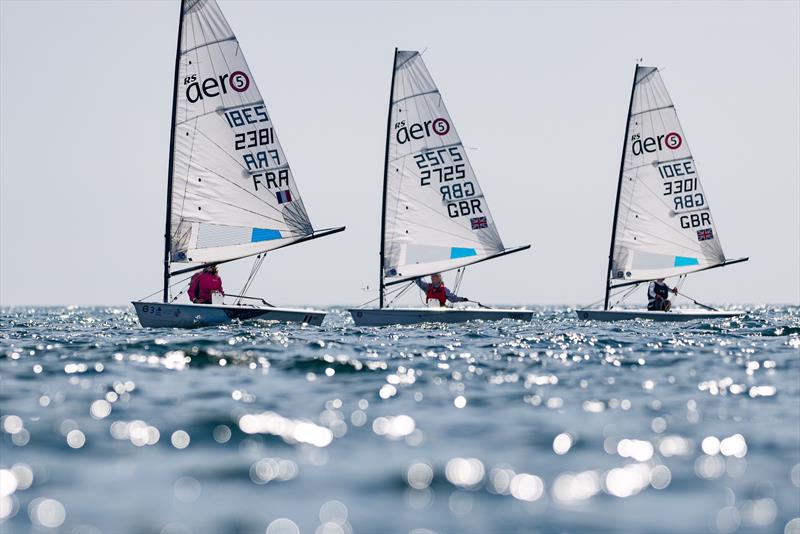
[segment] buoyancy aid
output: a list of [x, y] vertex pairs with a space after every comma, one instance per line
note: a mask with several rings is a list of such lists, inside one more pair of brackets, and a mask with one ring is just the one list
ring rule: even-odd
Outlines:
[[669, 288], [667, 284], [656, 282], [654, 282], [654, 293], [662, 299], [667, 299], [669, 295]]
[[648, 291], [648, 309], [652, 310], [659, 309], [660, 303], [668, 299], [670, 289], [668, 285], [666, 284], [653, 281]]
[[434, 286], [434, 283], [429, 283], [426, 298], [427, 301], [434, 300], [438, 300], [441, 306], [445, 306], [446, 302], [446, 290], [444, 284], [440, 283], [438, 286]]

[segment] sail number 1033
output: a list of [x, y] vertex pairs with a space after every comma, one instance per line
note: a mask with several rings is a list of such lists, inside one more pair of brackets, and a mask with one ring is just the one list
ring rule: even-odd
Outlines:
[[705, 199], [700, 187], [699, 181], [691, 160], [681, 162], [664, 164], [658, 166], [659, 173], [663, 180], [663, 196], [668, 196], [672, 197], [673, 209], [677, 212], [682, 210], [703, 208], [706, 207]]

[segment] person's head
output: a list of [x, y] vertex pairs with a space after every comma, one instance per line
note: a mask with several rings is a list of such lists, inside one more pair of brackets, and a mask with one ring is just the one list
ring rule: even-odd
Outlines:
[[435, 273], [431, 275], [431, 282], [435, 285], [441, 284], [442, 282], [442, 278], [440, 273]]
[[661, 278], [657, 279], [657, 282], [662, 283], [664, 283], [665, 278], [664, 280], [664, 278]]
[[204, 271], [210, 273], [214, 275], [218, 275], [218, 268], [216, 264], [210, 264], [212, 265], [207, 265], [204, 269]]

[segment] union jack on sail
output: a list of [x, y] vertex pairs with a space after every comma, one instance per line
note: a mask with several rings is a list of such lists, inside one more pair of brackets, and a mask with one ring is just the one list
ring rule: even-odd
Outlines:
[[702, 241], [709, 240], [714, 238], [712, 229], [710, 228], [706, 228], [708, 229], [702, 229], [697, 231], [697, 233], [698, 241]]
[[485, 228], [489, 227], [488, 226], [487, 218], [485, 216], [470, 218], [471, 228], [474, 230]]

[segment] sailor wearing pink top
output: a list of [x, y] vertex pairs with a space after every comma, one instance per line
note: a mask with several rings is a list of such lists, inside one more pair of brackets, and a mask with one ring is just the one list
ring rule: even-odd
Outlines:
[[210, 265], [205, 267], [202, 271], [193, 275], [190, 284], [188, 294], [191, 301], [200, 304], [212, 304], [212, 292], [217, 292], [224, 293], [220, 276], [216, 265]]

